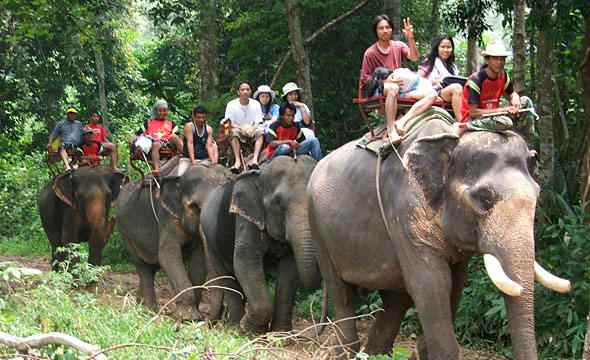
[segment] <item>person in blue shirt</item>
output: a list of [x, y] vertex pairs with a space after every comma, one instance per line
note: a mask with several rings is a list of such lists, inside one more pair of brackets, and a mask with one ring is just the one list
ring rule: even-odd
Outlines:
[[262, 118], [262, 122], [266, 129], [279, 118], [279, 105], [272, 103], [276, 96], [275, 92], [267, 85], [260, 85], [252, 97], [256, 100], [261, 104]]

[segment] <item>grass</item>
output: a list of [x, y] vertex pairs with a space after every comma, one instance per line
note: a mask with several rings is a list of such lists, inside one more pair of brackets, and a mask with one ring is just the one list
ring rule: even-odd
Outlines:
[[[273, 351], [283, 351], [280, 346], [254, 341], [223, 326], [213, 326], [204, 322], [179, 322], [167, 316], [161, 316], [150, 322], [153, 314], [135, 301], [133, 297], [107, 294], [100, 294], [77, 290], [72, 276], [53, 272], [35, 276], [25, 276], [6, 264], [0, 265], [0, 296], [0, 330], [21, 337], [50, 332], [60, 332], [74, 336], [86, 342], [99, 346], [104, 349], [126, 344], [138, 344], [110, 350], [106, 355], [110, 358], [131, 359], [194, 359], [207, 354], [233, 354], [232, 358], [248, 359], [253, 358], [260, 359], [275, 358]], [[57, 359], [75, 359], [82, 355], [78, 350], [64, 346], [53, 345], [35, 351], [38, 357], [47, 357]], [[14, 354], [14, 350], [0, 345], [0, 356]]]

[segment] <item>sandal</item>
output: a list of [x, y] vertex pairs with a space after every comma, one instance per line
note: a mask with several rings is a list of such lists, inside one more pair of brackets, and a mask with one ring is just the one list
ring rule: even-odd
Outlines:
[[232, 173], [236, 174], [236, 175], [240, 173], [240, 170], [239, 169], [235, 167], [231, 167], [230, 170]]
[[251, 164], [247, 166], [247, 169], [250, 170], [260, 170], [260, 168], [258, 164]]

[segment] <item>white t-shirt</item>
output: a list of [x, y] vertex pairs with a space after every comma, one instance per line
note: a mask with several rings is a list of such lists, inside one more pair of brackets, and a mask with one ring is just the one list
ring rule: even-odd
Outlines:
[[232, 100], [226, 105], [225, 116], [226, 119], [230, 119], [235, 124], [241, 126], [248, 124], [252, 126], [256, 124], [261, 122], [262, 116], [261, 106], [259, 102], [253, 99], [249, 99], [248, 105], [244, 106], [240, 104], [239, 98], [235, 98], [237, 99]]

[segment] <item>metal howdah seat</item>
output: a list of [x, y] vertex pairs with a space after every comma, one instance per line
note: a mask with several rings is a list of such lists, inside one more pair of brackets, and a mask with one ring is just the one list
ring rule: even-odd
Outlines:
[[[142, 155], [139, 157], [135, 156], [135, 152], [136, 148], [131, 142], [130, 144], [130, 151], [129, 162], [130, 166], [138, 172], [141, 176], [143, 182], [145, 182], [145, 175], [142, 169], [135, 164], [135, 161], [139, 161], [141, 163], [145, 163], [146, 159], [150, 167], [153, 168], [153, 162], [150, 154], [145, 154], [145, 160]], [[177, 155], [179, 155], [182, 153], [180, 151], [172, 149], [161, 149], [159, 153], [160, 153], [160, 162], [162, 166], [162, 161], [167, 161]], [[171, 170], [174, 166], [169, 169]]]
[[[365, 97], [363, 93], [363, 82], [361, 78], [359, 81], [358, 93], [358, 97], [353, 99], [353, 103], [357, 103], [360, 112], [372, 135], [373, 135], [373, 127], [368, 118], [366, 112], [380, 110], [384, 113], [385, 111], [385, 102], [386, 96], [382, 95], [378, 95], [370, 97]], [[418, 101], [418, 100], [397, 97], [397, 111], [403, 111], [408, 109]], [[445, 102], [435, 102], [433, 105], [444, 109], [452, 109], [451, 103]]]
[[[46, 163], [54, 178], [55, 177], [62, 172], [61, 171], [58, 165], [61, 161], [59, 158], [59, 149], [51, 147], [53, 148], [47, 150], [45, 158]], [[78, 153], [74, 150], [66, 150], [68, 157], [71, 158], [75, 157]], [[59, 138], [57, 143], [59, 146]]]
[[[222, 153], [227, 158], [229, 163], [228, 166], [234, 163], [235, 154], [231, 150], [231, 146], [229, 134], [231, 120], [225, 118], [220, 121], [219, 128], [219, 137], [215, 141]], [[247, 161], [253, 156], [254, 148], [254, 144], [250, 142], [245, 143], [241, 143], [240, 148], [243, 156], [242, 167], [245, 171]], [[259, 162], [265, 160], [264, 156], [266, 155], [266, 138], [263, 145], [262, 150], [259, 156]]]

